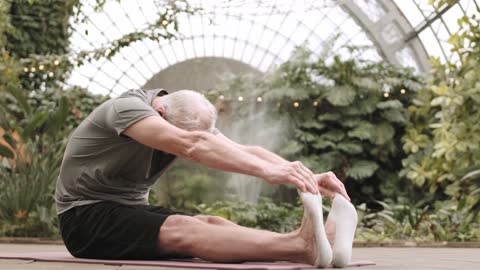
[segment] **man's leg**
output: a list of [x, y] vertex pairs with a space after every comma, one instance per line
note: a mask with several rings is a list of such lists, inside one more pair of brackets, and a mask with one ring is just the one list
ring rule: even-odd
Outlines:
[[172, 215], [162, 224], [159, 234], [159, 244], [162, 255], [172, 254], [184, 256], [198, 257], [207, 260], [219, 262], [262, 261], [275, 261], [280, 260], [313, 264], [315, 261], [317, 252], [312, 224], [308, 218], [304, 218], [304, 222], [299, 230], [286, 234], [282, 234], [243, 227], [230, 222], [218, 217], [200, 218], [176, 215]]
[[218, 216], [202, 215], [197, 215], [193, 217], [195, 218], [206, 223], [213, 224], [213, 225], [217, 225], [236, 226], [238, 227], [241, 226], [224, 218]]

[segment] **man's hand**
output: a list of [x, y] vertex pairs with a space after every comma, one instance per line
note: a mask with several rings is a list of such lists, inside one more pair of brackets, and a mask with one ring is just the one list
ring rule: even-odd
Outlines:
[[314, 176], [315, 180], [318, 185], [321, 194], [330, 198], [332, 200], [336, 192], [344, 196], [347, 200], [351, 201], [351, 200], [347, 193], [344, 185], [336, 176], [333, 172], [325, 172], [327, 173], [315, 174]]
[[272, 164], [265, 169], [265, 176], [262, 178], [266, 181], [271, 184], [287, 184], [289, 183], [295, 185], [300, 191], [305, 192], [310, 192], [314, 194], [319, 193], [318, 185], [313, 173], [299, 161], [293, 162], [286, 162], [278, 164]]

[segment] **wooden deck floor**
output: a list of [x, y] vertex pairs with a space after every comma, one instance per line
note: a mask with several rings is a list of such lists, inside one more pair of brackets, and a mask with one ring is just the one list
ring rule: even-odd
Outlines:
[[[450, 269], [461, 270], [480, 270], [480, 249], [476, 248], [354, 248], [354, 260], [372, 260], [376, 262], [377, 266], [368, 266], [357, 268], [368, 270], [374, 269], [377, 270], [444, 270]], [[134, 266], [116, 266], [67, 263], [55, 263], [39, 262], [23, 260], [0, 260], [0, 270], [58, 270], [62, 269], [75, 270], [85, 269], [86, 270], [170, 270], [174, 268], [158, 267]], [[64, 251], [65, 247], [61, 245], [44, 245], [22, 244], [0, 244], [0, 252], [22, 252], [45, 251]]]

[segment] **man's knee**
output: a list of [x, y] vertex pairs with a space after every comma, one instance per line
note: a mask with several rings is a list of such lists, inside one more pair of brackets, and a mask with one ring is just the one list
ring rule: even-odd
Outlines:
[[199, 220], [193, 217], [181, 215], [170, 215], [164, 222], [160, 228], [159, 234], [158, 236], [159, 246], [162, 253], [167, 254], [175, 253], [176, 254], [184, 254], [189, 255], [192, 247], [193, 242], [189, 236], [191, 231], [197, 226], [201, 226], [203, 224]]
[[197, 216], [193, 216], [197, 219], [210, 224], [215, 224], [219, 225], [223, 224], [230, 223], [229, 221], [221, 217], [216, 216], [204, 215], [195, 215]]

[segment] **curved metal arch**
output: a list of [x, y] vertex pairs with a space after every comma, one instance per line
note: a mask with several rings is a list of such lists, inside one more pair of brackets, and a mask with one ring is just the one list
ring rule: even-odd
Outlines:
[[[429, 70], [430, 66], [428, 60], [428, 55], [423, 44], [418, 37], [411, 37], [409, 34], [415, 30], [410, 24], [393, 0], [383, 0], [385, 1], [372, 0], [378, 4], [379, 8], [383, 8], [384, 12], [379, 19], [373, 20], [368, 15], [357, 2], [350, 0], [338, 0], [341, 7], [355, 18], [369, 36], [385, 59], [392, 64], [405, 65], [400, 57], [404, 55], [405, 50], [412, 52], [416, 64], [415, 68], [422, 72]], [[388, 37], [389, 34], [394, 34], [397, 38], [389, 40]]]
[[[107, 89], [107, 87], [96, 80], [96, 76], [107, 76], [115, 81], [114, 89], [110, 89], [109, 94], [116, 94], [121, 90], [126, 90], [129, 88], [122, 79], [124, 78], [132, 81], [140, 87], [146, 83], [149, 79], [145, 79], [141, 81], [134, 81], [132, 78], [123, 76], [120, 78], [116, 78], [101, 69], [108, 62], [103, 60], [103, 62], [94, 73], [91, 77], [86, 76], [81, 73], [77, 73], [86, 79], [90, 79], [92, 83], [96, 83], [103, 88]], [[260, 46], [250, 40], [235, 39], [227, 36], [220, 36], [216, 36], [225, 40], [230, 40], [235, 42], [242, 43], [245, 47], [250, 46], [250, 47], [260, 51], [265, 55], [269, 55], [272, 60], [271, 64], [280, 63], [287, 59], [282, 59], [266, 48]], [[167, 65], [161, 66], [157, 72], [152, 74], [153, 76], [161, 72], [169, 67], [182, 62], [200, 57], [222, 57], [228, 59], [232, 59], [244, 63], [261, 72], [262, 72], [250, 62], [240, 57], [220, 55], [213, 54], [211, 55], [198, 55], [198, 54], [193, 57], [186, 57], [183, 59], [176, 58], [176, 61], [170, 62]], [[160, 44], [157, 48], [152, 51], [149, 51], [141, 55], [138, 55], [138, 59], [129, 59], [133, 62], [141, 58], [149, 57], [149, 56], [153, 57], [152, 53], [159, 52], [165, 54], [164, 51], [167, 46], [171, 46], [170, 42], [164, 42], [167, 44]], [[213, 37], [213, 35], [196, 35], [194, 36], [190, 36], [180, 39], [174, 40], [178, 42], [185, 42], [206, 38]], [[127, 69], [121, 70], [121, 75], [128, 74], [130, 70], [136, 69], [132, 64]], [[140, 72], [137, 69], [136, 72]]]

